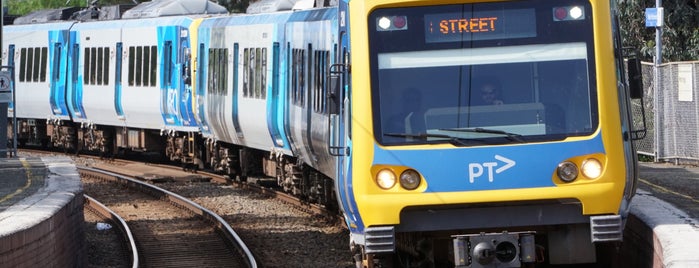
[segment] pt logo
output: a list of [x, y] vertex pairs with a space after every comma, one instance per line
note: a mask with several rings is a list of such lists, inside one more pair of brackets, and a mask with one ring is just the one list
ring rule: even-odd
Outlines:
[[[469, 163], [469, 182], [474, 183], [475, 179], [484, 175], [484, 170], [487, 174], [489, 182], [493, 182], [494, 178], [493, 170], [497, 175], [514, 166], [515, 166], [516, 162], [512, 160], [499, 155], [495, 155], [494, 158], [501, 162]], [[497, 167], [497, 169], [493, 169]]]

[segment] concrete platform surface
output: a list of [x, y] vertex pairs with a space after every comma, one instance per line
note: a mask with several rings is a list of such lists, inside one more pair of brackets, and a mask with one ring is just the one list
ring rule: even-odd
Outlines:
[[0, 159], [0, 186], [2, 190], [0, 194], [0, 250], [0, 266], [7, 267], [83, 267], [86, 260], [85, 240], [84, 236], [83, 191], [80, 177], [71, 159], [67, 157], [47, 157], [45, 158], [22, 158]]

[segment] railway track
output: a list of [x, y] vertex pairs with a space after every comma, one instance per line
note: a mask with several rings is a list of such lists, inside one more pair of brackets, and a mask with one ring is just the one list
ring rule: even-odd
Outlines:
[[[91, 168], [79, 167], [79, 171], [83, 177], [85, 192], [104, 203], [112, 209], [113, 213], [99, 207], [97, 202], [89, 201], [85, 203], [104, 217], [109, 217], [113, 223], [126, 222], [128, 226], [118, 227], [127, 238], [129, 232], [136, 242], [129, 242], [131, 250], [138, 253], [130, 255], [134, 267], [257, 267], [257, 263], [248, 248], [224, 220], [214, 213], [172, 192], [114, 173]], [[120, 220], [112, 214], [122, 215], [125, 220]]]
[[[135, 177], [190, 199], [223, 217], [235, 230], [254, 254], [259, 267], [355, 267], [347, 246], [348, 231], [339, 215], [328, 211], [323, 207], [312, 204], [275, 190], [265, 179], [248, 178], [248, 182], [238, 182], [224, 176], [200, 170], [196, 173], [184, 172], [181, 167], [162, 164], [147, 163], [138, 160], [114, 159], [107, 160], [88, 154], [70, 155], [77, 167], [89, 167], [103, 169], [126, 176]], [[85, 225], [88, 244], [89, 267], [132, 267], [128, 255], [127, 247], [118, 236], [117, 227], [107, 230], [97, 230], [96, 224], [109, 220], [92, 214], [91, 209], [85, 208]], [[54, 156], [67, 154], [23, 148], [18, 152], [21, 157], [31, 156], [36, 157]], [[103, 188], [96, 185], [95, 179], [82, 176], [86, 193], [90, 194], [90, 187]], [[128, 188], [115, 183], [112, 188], [119, 191]], [[130, 221], [130, 216], [122, 214], [125, 221]], [[141, 258], [141, 266], [146, 266]], [[263, 185], [257, 185], [258, 179]], [[108, 206], [112, 203], [105, 201]], [[236, 267], [232, 264], [228, 267]]]
[[[262, 186], [266, 183], [255, 183], [260, 178], [249, 178], [247, 182], [243, 182], [231, 179], [226, 176], [214, 173], [203, 171], [194, 172], [188, 180], [193, 181], [201, 180], [221, 184], [228, 184], [257, 193], [274, 198], [280, 201], [288, 204], [303, 212], [325, 218], [329, 221], [337, 221], [342, 222], [343, 220], [339, 212], [314, 203], [307, 202], [292, 195], [273, 188]], [[176, 166], [161, 164], [153, 164], [149, 163], [148, 166], [154, 167], [154, 172], [146, 175], [143, 174], [135, 175], [141, 179], [157, 182], [171, 180], [168, 174], [157, 174], [156, 169], [169, 170], [173, 172], [178, 172], [182, 169]], [[109, 162], [111, 163], [98, 166], [98, 168], [107, 170], [122, 175], [129, 175], [128, 166], [135, 163], [139, 163], [126, 160], [116, 159]], [[341, 226], [346, 228], [345, 224]]]

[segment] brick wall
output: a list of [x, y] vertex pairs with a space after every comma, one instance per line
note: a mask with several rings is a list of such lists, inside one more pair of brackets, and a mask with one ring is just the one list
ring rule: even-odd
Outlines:
[[84, 267], [87, 261], [84, 232], [83, 198], [82, 194], [74, 195], [73, 199], [51, 217], [36, 225], [16, 232], [0, 239], [0, 263], [4, 267]]

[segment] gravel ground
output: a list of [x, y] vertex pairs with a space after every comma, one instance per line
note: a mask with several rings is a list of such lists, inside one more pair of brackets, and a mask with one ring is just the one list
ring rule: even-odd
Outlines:
[[106, 224], [97, 216], [86, 209], [84, 214], [85, 220], [84, 229], [85, 227], [86, 246], [88, 258], [88, 267], [112, 267], [116, 268], [121, 267], [131, 267], [128, 257], [126, 248], [120, 237], [116, 228], [100, 230], [96, 227], [98, 223]]
[[312, 216], [278, 200], [231, 186], [205, 183], [172, 183], [158, 185], [189, 198], [220, 215], [228, 222], [256, 255], [260, 267], [354, 267], [348, 245], [348, 231], [341, 227], [341, 223], [328, 222], [321, 218]]
[[[320, 217], [311, 215], [276, 199], [232, 186], [197, 182], [190, 183], [164, 183], [159, 186], [189, 198], [223, 217], [246, 243], [256, 257], [259, 267], [354, 267], [348, 244], [349, 233], [340, 222], [330, 222]], [[100, 220], [86, 210], [85, 215], [85, 225], [89, 267], [131, 267], [123, 261], [125, 247], [117, 241], [115, 229], [105, 230], [97, 230], [96, 225]], [[97, 160], [74, 158], [76, 165], [90, 165]], [[30, 156], [26, 154], [19, 154], [23, 157]]]

